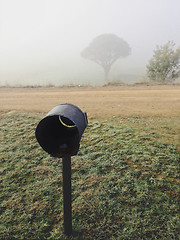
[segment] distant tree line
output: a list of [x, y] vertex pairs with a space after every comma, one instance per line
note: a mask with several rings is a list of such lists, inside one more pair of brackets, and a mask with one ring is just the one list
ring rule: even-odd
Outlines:
[[[104, 69], [104, 74], [105, 84], [109, 84], [109, 73], [112, 66], [119, 58], [127, 57], [131, 53], [131, 49], [126, 41], [125, 41], [114, 34], [103, 34], [98, 36], [81, 52], [81, 56], [86, 59], [92, 60], [99, 65]], [[176, 78], [180, 77], [180, 48], [174, 49], [176, 44], [172, 41], [168, 41], [167, 43], [161, 46], [157, 46], [155, 50], [154, 49], [154, 54], [150, 60], [147, 66], [147, 74], [149, 81], [161, 83], [172, 83]]]

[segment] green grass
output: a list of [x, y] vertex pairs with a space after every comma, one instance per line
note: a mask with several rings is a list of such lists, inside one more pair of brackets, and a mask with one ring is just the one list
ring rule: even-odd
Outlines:
[[[179, 207], [178, 203], [179, 189], [179, 162], [180, 158], [179, 145], [179, 129], [180, 123], [178, 118], [149, 118], [132, 117], [128, 118], [105, 120], [90, 119], [89, 124], [82, 138], [80, 150], [77, 156], [72, 157], [73, 235], [72, 239], [178, 239]], [[23, 239], [31, 240], [35, 239], [67, 239], [63, 233], [63, 207], [62, 184], [62, 161], [51, 157], [41, 149], [35, 138], [35, 129], [42, 115], [25, 114], [14, 112], [0, 114], [0, 189], [1, 206], [0, 213], [0, 240]]]

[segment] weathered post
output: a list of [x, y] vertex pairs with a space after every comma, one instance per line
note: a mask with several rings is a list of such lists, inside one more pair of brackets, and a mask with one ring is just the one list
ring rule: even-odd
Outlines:
[[70, 157], [65, 157], [61, 160], [63, 160], [63, 195], [64, 213], [64, 231], [67, 236], [70, 236], [72, 233], [72, 205], [71, 182], [71, 157], [69, 156]]

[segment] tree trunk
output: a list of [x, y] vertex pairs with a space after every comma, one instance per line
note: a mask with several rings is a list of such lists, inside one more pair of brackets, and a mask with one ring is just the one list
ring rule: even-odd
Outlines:
[[107, 85], [109, 82], [109, 74], [110, 68], [111, 67], [108, 66], [104, 67], [104, 71], [105, 75], [104, 74], [105, 78], [105, 84]]

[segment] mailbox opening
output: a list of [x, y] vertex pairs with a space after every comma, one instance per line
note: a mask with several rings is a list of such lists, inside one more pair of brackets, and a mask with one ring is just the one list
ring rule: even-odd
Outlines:
[[60, 157], [71, 156], [76, 155], [79, 149], [79, 133], [77, 128], [75, 124], [69, 119], [63, 116], [58, 115], [55, 115], [51, 116], [47, 116], [39, 122], [39, 123], [36, 129], [36, 137], [41, 147], [47, 152], [51, 155], [55, 157]]

